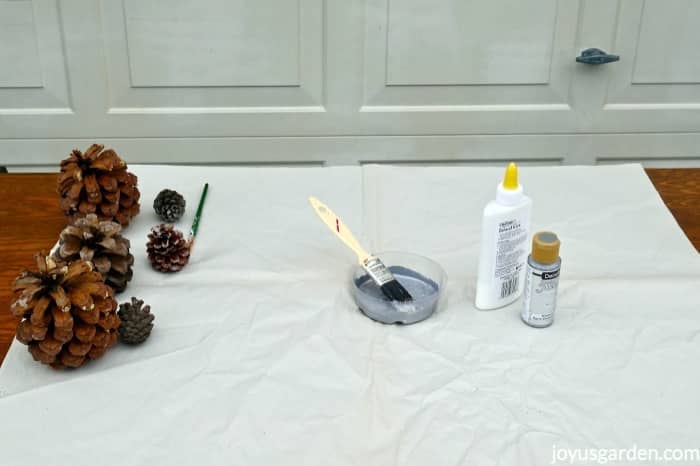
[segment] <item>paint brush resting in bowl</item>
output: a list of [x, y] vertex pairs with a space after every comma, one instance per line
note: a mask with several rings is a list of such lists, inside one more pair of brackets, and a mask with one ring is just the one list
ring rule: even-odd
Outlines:
[[408, 302], [413, 299], [411, 295], [401, 283], [399, 283], [391, 272], [382, 262], [379, 258], [371, 255], [361, 246], [350, 230], [342, 222], [329, 208], [314, 197], [310, 197], [309, 200], [314, 210], [321, 219], [336, 236], [357, 255], [359, 263], [376, 284], [379, 286], [383, 294], [391, 301], [404, 302]]

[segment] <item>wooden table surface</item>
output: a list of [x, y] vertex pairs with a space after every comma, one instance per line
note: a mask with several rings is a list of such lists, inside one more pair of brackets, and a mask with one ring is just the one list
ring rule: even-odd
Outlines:
[[[56, 174], [0, 174], [0, 257], [2, 258], [0, 270], [0, 362], [1, 364], [13, 339], [17, 320], [9, 313], [9, 305], [13, 298], [11, 289], [12, 283], [20, 271], [27, 267], [32, 267], [34, 254], [41, 250], [49, 250], [57, 240], [59, 233], [65, 224], [65, 218], [58, 208], [58, 199], [55, 190]], [[681, 227], [698, 251], [700, 251], [700, 169], [647, 169], [647, 174]]]

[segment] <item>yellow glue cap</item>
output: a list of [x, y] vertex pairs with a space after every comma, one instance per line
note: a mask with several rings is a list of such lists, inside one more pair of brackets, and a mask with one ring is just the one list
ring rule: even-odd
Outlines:
[[511, 162], [507, 167], [505, 173], [503, 181], [503, 188], [507, 190], [515, 190], [519, 187], [518, 180], [518, 171], [517, 167], [515, 163]]

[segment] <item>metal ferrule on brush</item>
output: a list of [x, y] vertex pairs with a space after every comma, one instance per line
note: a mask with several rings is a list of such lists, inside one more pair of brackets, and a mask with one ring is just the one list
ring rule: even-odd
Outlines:
[[380, 288], [383, 293], [389, 300], [403, 302], [412, 300], [412, 296], [396, 279], [390, 271], [378, 257], [370, 256], [362, 261], [363, 268]]
[[378, 257], [370, 256], [363, 261], [362, 265], [364, 269], [369, 275], [380, 287], [390, 282], [395, 280], [395, 277]]

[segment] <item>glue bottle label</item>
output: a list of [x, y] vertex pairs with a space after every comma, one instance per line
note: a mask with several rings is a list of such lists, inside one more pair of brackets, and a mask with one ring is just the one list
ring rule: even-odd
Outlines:
[[514, 219], [499, 223], [498, 227], [496, 245], [496, 255], [494, 275], [494, 283], [497, 288], [495, 295], [503, 299], [518, 292], [520, 285], [521, 278], [527, 252], [525, 248], [528, 234], [527, 229], [527, 225], [523, 225], [521, 221]]
[[560, 272], [559, 268], [546, 271], [534, 268], [528, 263], [523, 294], [522, 320], [529, 325], [537, 327], [545, 327], [552, 324], [556, 306], [557, 292]]

